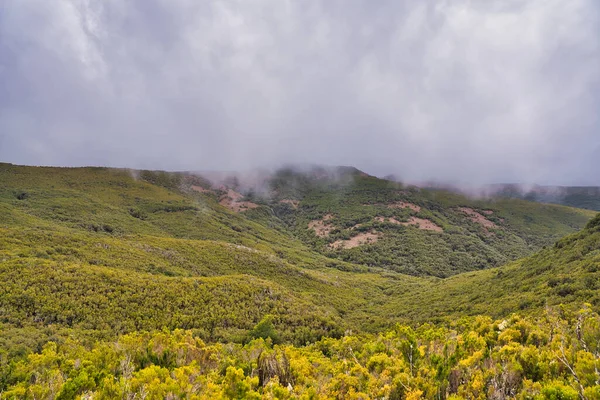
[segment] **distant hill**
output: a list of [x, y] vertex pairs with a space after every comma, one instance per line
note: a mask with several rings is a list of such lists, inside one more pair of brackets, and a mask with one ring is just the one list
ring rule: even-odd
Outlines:
[[583, 187], [547, 186], [535, 186], [523, 188], [516, 185], [495, 185], [491, 187], [494, 193], [499, 196], [511, 198], [518, 198], [536, 202], [560, 204], [572, 207], [600, 211], [600, 187], [595, 187], [591, 186]]
[[[535, 203], [518, 199], [495, 198], [491, 199], [476, 199], [448, 190], [418, 188], [370, 176], [353, 168], [315, 168], [310, 171], [280, 170], [271, 179], [272, 191], [265, 201], [272, 209], [275, 216], [286, 223], [298, 238], [318, 252], [327, 256], [355, 263], [391, 269], [403, 273], [444, 277], [467, 271], [489, 268], [528, 255], [563, 236], [581, 229], [594, 213], [572, 208]], [[247, 212], [248, 217], [259, 220], [260, 209]]]
[[[600, 187], [594, 186], [553, 186], [533, 185], [511, 184], [495, 184], [476, 186], [466, 186], [438, 183], [426, 182], [418, 185], [420, 187], [435, 190], [450, 191], [466, 195], [473, 198], [497, 199], [504, 198], [520, 199], [534, 202], [565, 205], [566, 206], [597, 211], [600, 211]], [[396, 177], [391, 175], [385, 178], [394, 181], [398, 181]]]

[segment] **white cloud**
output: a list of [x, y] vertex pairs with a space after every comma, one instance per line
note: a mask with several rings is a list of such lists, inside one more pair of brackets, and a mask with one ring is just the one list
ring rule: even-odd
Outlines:
[[0, 102], [0, 159], [22, 163], [89, 164], [178, 169], [232, 169], [295, 162], [355, 165], [376, 173], [396, 173], [411, 179], [433, 179], [476, 182], [517, 181], [548, 183], [600, 183], [594, 175], [600, 140], [597, 110], [600, 104], [600, 5], [595, 0], [459, 1], [384, 2], [307, 0], [207, 1], [115, 1], [65, 0], [49, 3], [42, 0], [6, 0], [0, 4], [0, 84], [7, 94]]

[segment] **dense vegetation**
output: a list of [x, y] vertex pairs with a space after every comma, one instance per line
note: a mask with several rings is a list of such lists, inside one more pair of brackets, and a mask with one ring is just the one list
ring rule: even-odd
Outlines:
[[[234, 180], [230, 184], [258, 206], [236, 214], [219, 203], [228, 190], [195, 175], [99, 168], [36, 168], [0, 164], [0, 392], [4, 398], [132, 398], [136, 397], [233, 398], [260, 396], [275, 398], [373, 397], [484, 398], [499, 390], [497, 372], [510, 364], [510, 395], [558, 393], [554, 398], [575, 395], [595, 398], [593, 384], [586, 381], [583, 390], [567, 367], [556, 367], [556, 327], [560, 324], [571, 366], [588, 359], [578, 335], [564, 325], [569, 321], [580, 321], [568, 311], [586, 304], [585, 325], [593, 328], [600, 308], [600, 219], [585, 211], [518, 200], [474, 201], [448, 192], [419, 190], [364, 175], [350, 168], [321, 173], [284, 170], [267, 179], [267, 190], [253, 190]], [[550, 366], [535, 378], [519, 369], [517, 354], [529, 348]], [[384, 235], [379, 241], [348, 249], [332, 249], [329, 244], [372, 229]], [[416, 215], [433, 221], [444, 229], [439, 233], [373, 219], [380, 216], [403, 222]], [[318, 236], [307, 225], [331, 213], [329, 236]], [[476, 210], [499, 228], [484, 227], [459, 208]], [[420, 362], [410, 368], [404, 352], [409, 342]], [[537, 254], [494, 269], [489, 267], [541, 249]], [[510, 325], [521, 332], [519, 339], [502, 340]], [[467, 351], [460, 340], [475, 335], [481, 338]], [[399, 202], [409, 203], [421, 209], [387, 206]], [[548, 307], [554, 311], [545, 319], [538, 316]], [[584, 230], [554, 242], [559, 237], [586, 226]], [[548, 339], [532, 342], [532, 331]], [[457, 349], [443, 350], [445, 342], [457, 344]], [[507, 317], [518, 310], [524, 317]]]
[[[540, 204], [514, 199], [502, 199], [474, 200], [450, 191], [421, 189], [365, 175], [356, 170], [339, 168], [332, 170], [315, 170], [304, 174], [289, 170], [280, 171], [273, 181], [275, 200], [294, 198], [301, 200], [296, 211], [286, 204], [275, 207], [276, 214], [290, 225], [297, 236], [314, 249], [328, 256], [355, 263], [386, 268], [413, 275], [428, 275], [445, 277], [463, 272], [494, 267], [530, 254], [566, 235], [581, 229], [594, 213], [553, 205]], [[380, 232], [380, 238], [376, 242], [350, 249], [333, 249], [327, 245], [370, 231]], [[332, 228], [328, 235], [319, 237], [313, 230], [307, 228], [311, 221], [319, 220], [327, 215], [332, 216], [327, 222]], [[412, 217], [431, 222], [441, 228], [439, 232], [401, 225]], [[465, 209], [478, 213], [481, 218], [478, 222], [465, 213]]]
[[349, 335], [339, 339], [324, 339], [306, 346], [274, 345], [272, 326], [264, 326], [255, 339], [246, 344], [207, 344], [188, 331], [137, 333], [122, 336], [115, 342], [86, 345], [78, 340], [50, 341], [37, 353], [5, 367], [1, 377], [6, 387], [4, 398], [106, 399], [129, 398], [164, 399], [292, 399], [361, 399], [376, 398], [399, 399], [441, 398], [456, 399], [600, 399], [600, 317], [586, 307], [574, 315], [559, 309], [548, 309], [544, 315], [536, 319], [513, 316], [499, 322], [485, 317], [463, 319], [449, 327], [420, 326], [416, 329], [401, 325], [383, 334], [361, 336]]

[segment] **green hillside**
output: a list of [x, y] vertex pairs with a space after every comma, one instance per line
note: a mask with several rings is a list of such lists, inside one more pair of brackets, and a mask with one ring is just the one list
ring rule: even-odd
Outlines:
[[534, 255], [495, 269], [463, 274], [437, 282], [426, 290], [419, 292], [413, 300], [417, 304], [444, 304], [437, 307], [431, 307], [427, 312], [430, 317], [448, 314], [449, 310], [462, 314], [485, 314], [498, 317], [517, 310], [538, 310], [547, 306], [589, 303], [597, 310], [600, 305], [600, 220], [600, 215], [589, 222], [586, 228], [582, 231], [564, 238]]
[[[413, 275], [427, 275], [445, 277], [463, 272], [494, 267], [531, 254], [563, 236], [581, 229], [595, 213], [556, 205], [538, 204], [516, 199], [474, 200], [449, 191], [420, 189], [369, 176], [351, 168], [316, 169], [302, 174], [291, 170], [279, 171], [271, 181], [273, 197], [270, 203], [278, 217], [287, 223], [296, 235], [315, 250], [330, 257], [361, 264], [380, 267]], [[299, 201], [296, 208], [280, 201], [294, 199]], [[352, 242], [359, 240], [365, 238], [362, 245]], [[250, 210], [250, 216], [258, 211]]]
[[[192, 373], [202, 382], [192, 398], [239, 398], [266, 395], [264, 377], [255, 382], [260, 354], [279, 354], [271, 364], [282, 363], [280, 350], [293, 360], [295, 391], [268, 395], [272, 398], [323, 398], [375, 393], [375, 387], [388, 385], [378, 397], [421, 392], [422, 396], [468, 396], [485, 360], [502, 361], [501, 350], [508, 342], [489, 318], [484, 329], [478, 314], [504, 319], [518, 310], [530, 328], [548, 333], [549, 325], [538, 318], [541, 310], [565, 304], [569, 311], [589, 302], [589, 313], [599, 311], [597, 290], [600, 240], [600, 225], [591, 212], [518, 200], [474, 201], [448, 192], [420, 190], [368, 176], [352, 169], [283, 170], [252, 186], [236, 180], [217, 182], [193, 174], [90, 168], [40, 168], [0, 164], [0, 390], [12, 398], [78, 398], [88, 392], [107, 399], [151, 391], [151, 398], [164, 398], [168, 393], [186, 396], [170, 379]], [[475, 329], [485, 342], [488, 332], [496, 332], [491, 347], [499, 352], [481, 356], [462, 387], [449, 390], [450, 374], [481, 348], [471, 347], [438, 365], [444, 335], [454, 338], [456, 328], [466, 337]], [[418, 330], [413, 344], [433, 346], [431, 352], [423, 350], [423, 363], [406, 377], [415, 384], [399, 384], [396, 377], [408, 372], [402, 351], [406, 333], [383, 334], [401, 323], [405, 333], [422, 323], [436, 323], [435, 333]], [[367, 368], [351, 381], [320, 381], [314, 392], [300, 390], [299, 374], [333, 377], [347, 368]], [[572, 377], [554, 370], [533, 382], [530, 389], [541, 394], [545, 387], [569, 387]], [[400, 335], [386, 352], [381, 369], [371, 359], [389, 335]], [[408, 223], [413, 218], [429, 221], [442, 230], [426, 230]], [[376, 239], [345, 249], [354, 237], [370, 234]], [[550, 339], [534, 345], [548, 357], [554, 349]], [[492, 267], [542, 249], [536, 254], [498, 268]], [[514, 340], [524, 346], [529, 345], [529, 333]], [[195, 355], [179, 358], [181, 345]], [[527, 385], [525, 373], [519, 376], [519, 391]], [[132, 345], [125, 354], [115, 340]], [[203, 354], [214, 354], [204, 368]], [[132, 363], [125, 373], [123, 356]], [[168, 386], [151, 389], [150, 381]], [[585, 230], [553, 242], [588, 225]], [[466, 325], [455, 325], [464, 316]]]

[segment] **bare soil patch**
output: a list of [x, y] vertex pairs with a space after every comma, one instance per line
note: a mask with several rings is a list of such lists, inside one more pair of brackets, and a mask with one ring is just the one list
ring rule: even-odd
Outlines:
[[223, 206], [228, 208], [233, 211], [238, 213], [259, 207], [259, 205], [255, 203], [247, 201], [242, 200], [244, 196], [237, 192], [232, 189], [227, 189], [227, 193], [220, 199], [219, 203]]
[[402, 224], [401, 222], [392, 217], [387, 218], [385, 217], [379, 216], [374, 219], [378, 222], [383, 222], [381, 223], [387, 222], [395, 224]]
[[485, 228], [497, 228], [497, 225], [493, 222], [485, 218], [483, 215], [476, 211], [470, 208], [466, 207], [460, 207], [459, 210], [466, 214], [469, 218], [472, 221], [481, 225]]
[[427, 219], [419, 218], [415, 217], [411, 217], [408, 222], [405, 222], [399, 223], [405, 226], [409, 226], [410, 225], [418, 227], [419, 229], [433, 231], [437, 232], [441, 232], [444, 230], [439, 226], [437, 225], [433, 222]]
[[491, 210], [483, 210], [482, 213], [486, 215], [492, 215], [495, 213]]
[[310, 221], [307, 228], [314, 230], [317, 236], [322, 237], [327, 237], [330, 233], [335, 227], [331, 224], [327, 222], [333, 218], [333, 214], [326, 214], [322, 219]]
[[371, 244], [377, 242], [381, 235], [375, 232], [367, 232], [365, 233], [361, 233], [347, 240], [339, 240], [335, 242], [330, 244], [329, 247], [335, 249], [348, 249], [357, 247], [362, 245]]
[[409, 208], [415, 212], [419, 212], [421, 209], [421, 207], [417, 205], [411, 203], [405, 202], [396, 202], [388, 205], [389, 208]]
[[442, 228], [433, 222], [427, 219], [414, 217], [409, 218], [408, 222], [402, 222], [392, 217], [387, 218], [379, 216], [374, 219], [379, 222], [388, 222], [394, 224], [406, 226], [414, 226], [420, 229], [434, 231], [438, 232], [442, 232], [443, 230]]

